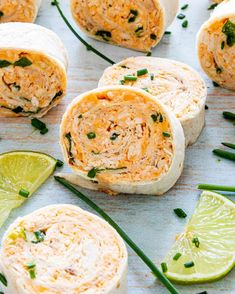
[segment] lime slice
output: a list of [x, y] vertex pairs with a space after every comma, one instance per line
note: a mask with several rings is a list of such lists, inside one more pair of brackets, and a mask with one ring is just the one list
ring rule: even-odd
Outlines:
[[0, 227], [4, 222], [9, 215], [11, 210], [21, 205], [27, 198], [19, 195], [19, 191], [23, 189], [30, 194], [26, 197], [30, 197], [35, 190], [39, 188], [42, 184], [52, 173], [55, 169], [57, 161], [52, 157], [45, 154], [29, 151], [15, 151], [13, 152], [5, 153], [0, 155]]
[[235, 264], [235, 203], [223, 196], [213, 192], [206, 191], [202, 193], [200, 200], [192, 217], [185, 229], [183, 233], [178, 236], [174, 245], [164, 261], [167, 266], [166, 276], [173, 281], [181, 283], [195, 283], [210, 282], [221, 278], [231, 271]]

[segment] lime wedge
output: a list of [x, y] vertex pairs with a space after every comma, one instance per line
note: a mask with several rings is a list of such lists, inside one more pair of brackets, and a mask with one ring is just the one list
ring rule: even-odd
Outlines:
[[235, 203], [231, 201], [227, 198], [219, 194], [212, 192], [206, 191], [202, 193], [200, 200], [192, 217], [186, 227], [183, 233], [178, 236], [174, 245], [163, 262], [167, 264], [167, 270], [165, 273], [168, 278], [173, 281], [186, 284], [189, 283], [199, 283], [210, 282], [221, 278], [231, 271], [235, 264]]
[[[57, 161], [52, 157], [45, 154], [29, 151], [16, 151], [12, 152], [6, 153], [0, 155], [0, 228], [4, 222], [9, 215], [11, 210], [21, 205], [27, 198], [31, 196], [34, 191], [39, 188], [42, 184], [52, 173], [55, 169]], [[20, 196], [19, 193], [21, 190], [28, 193], [27, 197]]]

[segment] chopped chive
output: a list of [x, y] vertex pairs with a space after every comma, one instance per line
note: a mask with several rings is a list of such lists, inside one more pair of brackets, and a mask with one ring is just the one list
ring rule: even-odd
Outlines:
[[188, 8], [189, 4], [186, 4], [182, 6], [181, 9], [182, 10], [184, 10]]
[[186, 218], [187, 216], [187, 215], [181, 208], [178, 208], [174, 209], [175, 214], [180, 218]]
[[48, 133], [49, 129], [48, 131], [48, 128], [45, 128], [39, 132], [41, 133], [39, 134], [43, 135], [47, 133]]
[[98, 173], [103, 170], [100, 169], [95, 167], [93, 168], [88, 172], [87, 176], [90, 178], [95, 178], [97, 174]]
[[131, 9], [130, 12], [130, 16], [128, 20], [128, 23], [131, 23], [135, 21], [138, 15], [138, 11], [136, 10]]
[[139, 15], [138, 14], [138, 11], [136, 10], [131, 9], [130, 12], [132, 14], [135, 16]]
[[200, 245], [200, 242], [198, 238], [199, 237], [194, 237], [192, 241], [193, 245], [194, 244], [198, 249]]
[[0, 281], [3, 285], [7, 287], [8, 284], [5, 276], [1, 273], [0, 274]]
[[162, 133], [164, 137], [171, 137], [171, 136], [168, 132], [164, 132]]
[[212, 82], [214, 87], [220, 87], [220, 86], [217, 82], [213, 81]]
[[164, 33], [165, 35], [169, 35], [173, 33], [170, 31], [165, 31]]
[[219, 5], [217, 4], [219, 3], [213, 3], [215, 4], [211, 4], [208, 8], [208, 10], [212, 10]]
[[92, 139], [96, 138], [96, 134], [94, 132], [91, 132], [87, 133], [87, 135], [88, 139]]
[[217, 74], [221, 74], [222, 72], [222, 68], [218, 67], [216, 67], [216, 72]]
[[148, 73], [148, 69], [144, 68], [143, 69], [137, 70], [137, 75], [138, 77], [144, 75]]
[[14, 66], [24, 67], [28, 67], [28, 66], [32, 65], [32, 63], [28, 58], [24, 57], [23, 57], [18, 60], [19, 61], [14, 62]]
[[77, 117], [80, 119], [84, 116], [81, 114]]
[[35, 279], [36, 277], [36, 272], [34, 267], [33, 269], [29, 270], [29, 275], [31, 279]]
[[184, 263], [184, 267], [186, 268], [190, 268], [194, 266], [195, 265], [193, 261], [188, 262]]
[[11, 110], [13, 111], [13, 112], [17, 114], [23, 111], [23, 108], [20, 106], [17, 107]]
[[234, 149], [235, 149], [235, 144], [230, 143], [222, 142], [222, 146], [223, 145], [229, 148]]
[[205, 105], [205, 110], [208, 110], [209, 109], [208, 105]]
[[225, 112], [227, 111], [223, 112], [223, 117], [226, 119], [235, 121], [235, 113], [229, 112]]
[[157, 114], [152, 114], [151, 117], [154, 122], [158, 122], [162, 123], [164, 119], [163, 118], [162, 114], [160, 113], [155, 113]]
[[4, 68], [10, 66], [12, 63], [6, 60], [0, 60], [0, 68]]
[[150, 78], [153, 82], [154, 78], [154, 74], [152, 72], [150, 75]]
[[100, 36], [103, 40], [108, 42], [112, 36], [111, 32], [103, 30], [100, 30], [95, 33], [96, 36]]
[[168, 289], [171, 294], [179, 294], [179, 292], [169, 280], [162, 273], [156, 266], [154, 262], [138, 247], [126, 233], [108, 214], [91, 200], [78, 190], [72, 185], [67, 181], [61, 177], [55, 176], [55, 180], [56, 180], [62, 185], [72, 192], [73, 193], [80, 199], [99, 214], [105, 220], [111, 225], [124, 240], [137, 255], [147, 266], [151, 271], [154, 275], [156, 277], [161, 281], [164, 286]]
[[230, 47], [232, 47], [235, 43], [235, 23], [234, 23], [228, 19], [226, 23], [224, 25], [222, 29], [222, 32], [226, 35], [227, 39], [226, 40], [226, 44]]
[[143, 88], [141, 89], [147, 92], [149, 92], [149, 89], [147, 87], [145, 87]]
[[156, 40], [157, 38], [156, 34], [152, 33], [151, 32], [150, 37], [152, 40]]
[[185, 20], [182, 24], [183, 29], [184, 28], [187, 28], [188, 26], [188, 20]]
[[222, 41], [221, 46], [221, 50], [223, 50], [225, 46], [225, 41]]
[[141, 33], [143, 32], [143, 26], [138, 26], [140, 27], [136, 28], [135, 33], [137, 37], [141, 37]]
[[233, 153], [219, 149], [215, 149], [214, 148], [213, 153], [216, 155], [222, 158], [229, 159], [227, 160], [235, 161], [235, 153]]
[[27, 269], [32, 269], [36, 267], [36, 266], [35, 262], [30, 262], [26, 264]]
[[147, 52], [146, 56], [151, 56], [152, 54], [152, 52], [150, 51], [148, 52]]
[[176, 253], [174, 257], [173, 256], [173, 260], [177, 261], [182, 255], [181, 253]]
[[31, 241], [31, 243], [36, 244], [37, 244], [44, 241], [45, 235], [42, 231], [35, 231], [34, 234], [36, 238], [36, 241]]
[[110, 138], [110, 140], [114, 141], [115, 140], [119, 137], [117, 136], [119, 136], [121, 135], [117, 133], [113, 133]]
[[31, 121], [32, 126], [41, 131], [45, 129], [46, 128], [46, 124], [40, 120], [36, 118], [33, 118]]
[[137, 79], [137, 77], [132, 75], [125, 75], [124, 78], [125, 81], [136, 81]]
[[3, 15], [4, 17], [4, 14], [1, 10], [0, 12], [0, 19]]
[[168, 268], [166, 263], [161, 263], [162, 272], [164, 273], [168, 271]]
[[183, 13], [181, 13], [177, 15], [177, 18], [182, 20], [183, 19], [186, 17]]
[[124, 85], [125, 84], [125, 80], [120, 80], [119, 83], [120, 85]]
[[25, 198], [29, 198], [28, 197], [30, 194], [30, 192], [22, 188], [21, 188], [19, 192], [19, 195]]
[[57, 158], [56, 166], [58, 167], [62, 167], [64, 164], [64, 162], [58, 159]]

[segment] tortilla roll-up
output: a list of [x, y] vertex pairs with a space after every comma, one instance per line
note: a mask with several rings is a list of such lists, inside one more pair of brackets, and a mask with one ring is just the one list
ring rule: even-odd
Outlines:
[[41, 4], [41, 0], [1, 0], [0, 3], [0, 23], [11, 22], [34, 22], [36, 18]]
[[34, 294], [45, 293], [68, 294], [76, 293], [117, 294], [127, 294], [127, 284], [126, 280], [127, 270], [127, 261], [128, 257], [126, 247], [123, 241], [116, 231], [105, 221], [95, 215], [83, 210], [77, 206], [60, 204], [58, 205], [51, 205], [35, 211], [28, 215], [17, 219], [9, 228], [3, 237], [1, 251], [1, 263], [4, 275], [8, 281], [8, 286], [4, 288], [4, 294]]
[[[143, 89], [143, 88], [160, 100], [165, 105], [171, 109], [180, 121], [184, 130], [186, 146], [192, 144], [196, 141], [202, 130], [205, 123], [205, 104], [207, 93], [207, 91], [205, 83], [197, 72], [187, 65], [176, 61], [162, 58], [150, 57], [145, 57], [133, 57], [125, 59], [119, 63], [107, 68], [104, 73], [99, 82], [99, 87], [111, 85], [123, 84]], [[125, 76], [134, 74], [136, 76], [136, 80], [125, 80]]]
[[67, 180], [86, 188], [103, 191], [112, 194], [123, 193], [161, 195], [173, 186], [181, 174], [183, 167], [185, 144], [184, 134], [181, 125], [172, 112], [151, 95], [145, 91], [130, 87], [118, 86], [113, 86], [96, 89], [83, 94], [74, 99], [63, 116], [60, 134], [60, 140], [65, 160], [74, 171], [76, 175], [63, 175]]
[[58, 104], [64, 96], [66, 92], [66, 87], [67, 53], [63, 44], [57, 35], [53, 32], [39, 25], [26, 23], [8, 23], [4, 24], [0, 24], [0, 117], [31, 116], [36, 117], [40, 117], [46, 114], [50, 109]]
[[179, 5], [179, 0], [135, 0], [121, 0], [117, 1], [111, 0], [98, 0], [94, 1], [88, 0], [71, 0], [71, 8], [72, 14], [76, 22], [83, 31], [89, 36], [98, 40], [140, 51], [148, 52], [159, 43], [166, 29], [173, 21], [176, 15]]
[[198, 34], [197, 41], [198, 55], [201, 66], [210, 79], [217, 83], [222, 87], [233, 90], [235, 90], [235, 68], [234, 64], [235, 56], [235, 0], [224, 1], [216, 7], [208, 21], [205, 22], [200, 29]]

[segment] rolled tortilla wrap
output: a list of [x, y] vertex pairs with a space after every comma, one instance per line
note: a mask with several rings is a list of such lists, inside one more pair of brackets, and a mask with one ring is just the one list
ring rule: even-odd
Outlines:
[[179, 0], [139, 0], [135, 1], [131, 0], [121, 0], [117, 1], [111, 0], [98, 0], [94, 1], [88, 0], [71, 0], [71, 9], [73, 17], [79, 26], [85, 33], [91, 37], [102, 41], [140, 51], [150, 51], [152, 47], [156, 46], [162, 38], [165, 30], [173, 21], [177, 12], [179, 4]]
[[57, 35], [53, 32], [45, 28], [38, 25], [25, 23], [8, 23], [0, 25], [0, 117], [29, 116], [40, 117], [46, 114], [50, 109], [58, 104], [64, 96], [66, 92], [66, 84], [67, 56], [66, 50], [63, 44]]
[[[125, 85], [146, 89], [174, 112], [175, 115], [180, 121], [184, 130], [186, 146], [195, 143], [201, 132], [205, 122], [205, 104], [207, 93], [207, 91], [205, 83], [197, 72], [187, 65], [176, 61], [162, 58], [150, 57], [145, 57], [141, 56], [128, 58], [106, 69], [99, 82], [99, 87], [123, 83]], [[137, 77], [136, 81], [125, 81], [125, 75], [133, 74]], [[141, 75], [137, 76], [144, 68]]]
[[197, 41], [198, 55], [201, 66], [205, 72], [210, 78], [221, 86], [228, 89], [235, 90], [235, 17], [235, 0], [227, 0], [229, 1], [224, 1], [216, 7], [208, 21], [203, 24], [199, 31]]
[[65, 160], [77, 175], [62, 175], [67, 179], [78, 185], [95, 190], [100, 190], [111, 194], [116, 193], [145, 194], [159, 195], [164, 193], [173, 186], [181, 174], [183, 167], [185, 144], [184, 134], [181, 125], [172, 112], [151, 95], [144, 91], [136, 88], [119, 86], [101, 88], [85, 93], [74, 99], [63, 116], [60, 134], [60, 140]]
[[8, 281], [8, 286], [4, 290], [4, 294], [34, 294], [45, 293], [68, 294], [76, 293], [85, 294], [91, 293], [98, 294], [127, 294], [126, 276], [127, 272], [127, 251], [124, 242], [117, 233], [108, 223], [96, 216], [79, 208], [78, 206], [60, 204], [45, 207], [34, 212], [26, 216], [19, 218], [9, 227], [2, 240], [1, 259], [3, 271]]
[[41, 0], [1, 0], [0, 3], [0, 23], [7, 22], [34, 22], [36, 18], [41, 4]]

